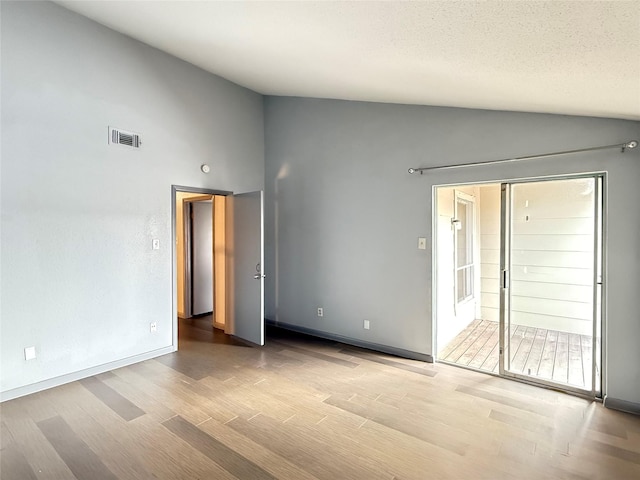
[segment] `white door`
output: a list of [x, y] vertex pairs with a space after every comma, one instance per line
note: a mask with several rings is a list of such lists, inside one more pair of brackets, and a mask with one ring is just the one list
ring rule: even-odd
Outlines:
[[213, 312], [213, 240], [212, 201], [191, 202], [192, 213], [191, 222], [192, 233], [191, 238], [191, 258], [192, 262], [191, 275], [192, 316]]
[[232, 203], [233, 227], [233, 299], [233, 335], [258, 345], [264, 345], [264, 276], [263, 272], [264, 258], [263, 199], [263, 192], [259, 191], [233, 195]]

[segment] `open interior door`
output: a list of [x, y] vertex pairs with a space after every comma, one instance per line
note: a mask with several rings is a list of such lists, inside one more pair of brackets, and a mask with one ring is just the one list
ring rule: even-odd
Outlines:
[[233, 280], [229, 282], [233, 289], [232, 296], [229, 303], [232, 308], [229, 313], [231, 326], [229, 333], [258, 345], [264, 345], [264, 276], [263, 272], [264, 258], [263, 192], [259, 191], [233, 195], [230, 199], [228, 211], [232, 225], [231, 254], [232, 266], [230, 270]]

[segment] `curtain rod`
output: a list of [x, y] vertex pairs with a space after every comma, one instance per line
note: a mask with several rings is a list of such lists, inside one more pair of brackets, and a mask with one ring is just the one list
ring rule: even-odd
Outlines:
[[616, 148], [620, 148], [622, 154], [628, 149], [635, 149], [638, 145], [638, 141], [633, 140], [625, 143], [572, 150], [555, 152], [528, 156], [518, 157], [509, 159], [493, 160], [470, 163], [456, 164], [441, 166], [414, 168], [409, 168], [407, 173], [412, 174], [418, 171], [421, 175], [426, 171], [453, 169], [473, 166], [504, 163], [515, 162], [532, 159], [563, 155], [584, 152]]

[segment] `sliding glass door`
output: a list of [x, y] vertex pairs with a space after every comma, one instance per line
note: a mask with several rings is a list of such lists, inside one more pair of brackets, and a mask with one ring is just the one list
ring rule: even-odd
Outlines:
[[600, 342], [602, 295], [602, 177], [596, 175], [556, 180], [506, 183], [501, 185], [501, 204], [500, 301], [500, 374], [577, 392], [598, 395], [600, 391]]

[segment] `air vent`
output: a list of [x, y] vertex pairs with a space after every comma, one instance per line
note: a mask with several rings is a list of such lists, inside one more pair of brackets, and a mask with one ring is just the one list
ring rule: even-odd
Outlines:
[[140, 148], [142, 142], [139, 134], [111, 127], [109, 127], [109, 144], [115, 144], [122, 145], [134, 148]]

